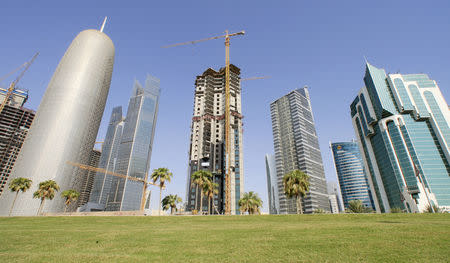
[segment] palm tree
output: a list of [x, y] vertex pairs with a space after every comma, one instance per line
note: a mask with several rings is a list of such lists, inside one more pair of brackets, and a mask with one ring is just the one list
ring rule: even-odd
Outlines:
[[[202, 170], [201, 170], [194, 172], [191, 176], [191, 184], [195, 184], [197, 187], [196, 191], [196, 195], [197, 197], [198, 189], [199, 187], [200, 189], [200, 214], [202, 214], [203, 206], [203, 189], [205, 184], [212, 180], [212, 173], [208, 171]], [[197, 201], [196, 204], [197, 206]]]
[[12, 205], [9, 212], [9, 216], [11, 216], [12, 211], [16, 201], [19, 191], [25, 192], [26, 191], [31, 187], [32, 180], [26, 178], [20, 177], [19, 177], [12, 180], [9, 185], [9, 189], [13, 192], [16, 192]]
[[[211, 212], [211, 203], [216, 211], [218, 210], [216, 209], [215, 209], [215, 205], [213, 201], [214, 195], [217, 194], [218, 194], [218, 189], [219, 185], [211, 180], [208, 180], [203, 186], [203, 192], [208, 199], [208, 213], [210, 216]], [[214, 214], [214, 211], [213, 212]]]
[[65, 207], [64, 211], [65, 213], [67, 209], [71, 202], [77, 200], [80, 195], [81, 194], [77, 191], [72, 189], [68, 190], [66, 190], [61, 193], [61, 197], [65, 198], [66, 199], [65, 203]]
[[171, 215], [172, 213], [173, 215], [174, 211], [177, 211], [177, 204], [182, 202], [182, 198], [176, 195], [167, 195], [162, 201], [161, 205], [163, 206], [163, 210], [165, 211], [169, 209], [170, 207], [171, 211]]
[[303, 214], [303, 210], [302, 205], [301, 198], [303, 198], [309, 190], [309, 176], [305, 173], [299, 170], [294, 170], [284, 175], [283, 180], [284, 190], [287, 197], [290, 198], [296, 197], [297, 201], [297, 214]]
[[[159, 181], [160, 193], [159, 200], [159, 204], [161, 204], [162, 190], [164, 188], [166, 181], [169, 182], [171, 181], [171, 177], [173, 177], [173, 175], [169, 170], [168, 168], [156, 168], [158, 169], [154, 169], [152, 175], [151, 173], [151, 178], [153, 181], [153, 183], [157, 183], [155, 182]], [[159, 209], [158, 213], [160, 216], [161, 208], [159, 205]]]
[[372, 212], [372, 209], [368, 207], [365, 206], [361, 200], [352, 200], [348, 202], [348, 207], [347, 212], [354, 213], [368, 213]]
[[250, 214], [260, 213], [260, 208], [262, 205], [262, 201], [259, 197], [257, 193], [251, 191], [247, 193], [244, 193], [242, 197], [239, 201], [238, 203], [240, 207], [241, 214], [244, 214], [246, 211]]
[[54, 197], [57, 190], [58, 192], [60, 188], [57, 183], [53, 180], [48, 180], [43, 182], [39, 183], [39, 187], [37, 191], [33, 193], [33, 198], [39, 198], [41, 199], [41, 203], [38, 210], [37, 215], [40, 215], [42, 210], [45, 199], [50, 199], [51, 201]]
[[427, 206], [424, 211], [426, 213], [442, 213], [443, 210], [438, 206], [434, 204], [432, 206], [428, 205]]

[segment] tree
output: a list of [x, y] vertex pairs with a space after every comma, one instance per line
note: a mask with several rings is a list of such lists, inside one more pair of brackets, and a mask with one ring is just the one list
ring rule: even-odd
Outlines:
[[426, 207], [424, 212], [427, 213], [441, 213], [444, 211], [440, 208], [438, 208], [440, 207], [434, 204], [432, 206], [428, 205], [426, 206], [428, 207]]
[[38, 210], [37, 215], [41, 214], [45, 199], [47, 199], [51, 200], [55, 197], [55, 192], [59, 191], [60, 188], [57, 183], [53, 180], [48, 180], [43, 182], [39, 183], [39, 187], [37, 191], [33, 193], [33, 198], [39, 198], [41, 199], [41, 203]]
[[68, 190], [66, 190], [61, 193], [61, 197], [65, 198], [66, 199], [65, 203], [65, 207], [64, 211], [65, 213], [67, 209], [71, 202], [77, 200], [80, 195], [81, 194], [77, 191], [72, 189]]
[[259, 197], [257, 193], [251, 191], [247, 193], [244, 193], [242, 197], [239, 201], [238, 203], [240, 207], [241, 214], [244, 214], [246, 211], [250, 214], [254, 214], [259, 213], [260, 215], [260, 208], [262, 205], [262, 201]]
[[169, 209], [170, 207], [171, 211], [171, 215], [172, 213], [173, 215], [174, 211], [177, 211], [177, 204], [182, 202], [182, 198], [176, 195], [167, 195], [162, 201], [161, 205], [163, 206], [163, 210], [165, 211]]
[[11, 216], [12, 211], [16, 201], [19, 191], [26, 192], [31, 186], [32, 180], [26, 178], [20, 177], [19, 177], [12, 180], [9, 185], [9, 190], [10, 188], [11, 192], [16, 192], [12, 205], [9, 212], [9, 216]]
[[285, 194], [288, 198], [296, 197], [297, 205], [297, 214], [303, 214], [303, 211], [301, 199], [304, 197], [309, 190], [309, 176], [305, 173], [299, 170], [294, 170], [284, 175], [283, 182]]
[[[218, 194], [218, 189], [219, 185], [216, 183], [212, 182], [212, 180], [208, 180], [203, 186], [203, 192], [208, 199], [208, 213], [210, 216], [211, 212], [211, 203], [216, 211], [218, 210], [216, 209], [215, 209], [215, 205], [213, 201], [214, 195], [217, 194]], [[214, 214], [214, 211], [213, 212]]]
[[[201, 170], [194, 172], [191, 176], [191, 185], [195, 184], [197, 186], [196, 191], [196, 197], [197, 195], [198, 190], [200, 187], [200, 214], [202, 214], [203, 208], [203, 189], [205, 184], [212, 180], [212, 173], [208, 171], [202, 170]], [[197, 205], [197, 201], [195, 204]], [[197, 206], [196, 209], [197, 211]]]
[[[166, 181], [169, 182], [170, 182], [173, 175], [169, 170], [168, 168], [157, 168], [159, 169], [154, 169], [152, 175], [151, 173], [151, 178], [153, 181], [153, 183], [157, 183], [155, 182], [159, 181], [160, 193], [159, 200], [159, 204], [161, 204], [162, 190], [164, 188]], [[159, 216], [161, 213], [161, 208], [159, 205]]]
[[365, 206], [361, 200], [352, 200], [348, 202], [348, 207], [347, 212], [354, 213], [369, 213], [373, 211], [371, 208]]

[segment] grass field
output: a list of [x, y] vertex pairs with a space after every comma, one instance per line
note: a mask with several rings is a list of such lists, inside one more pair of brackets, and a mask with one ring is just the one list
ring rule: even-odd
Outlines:
[[100, 261], [129, 262], [342, 262], [450, 262], [450, 214], [377, 214], [355, 215], [338, 215], [225, 216], [121, 217], [64, 217], [0, 218], [0, 261], [11, 262], [96, 262]]

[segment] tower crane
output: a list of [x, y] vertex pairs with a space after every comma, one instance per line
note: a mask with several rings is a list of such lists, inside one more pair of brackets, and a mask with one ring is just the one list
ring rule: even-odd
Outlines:
[[[152, 185], [160, 187], [160, 185], [152, 182], [148, 182], [148, 173], [145, 174], [145, 179], [138, 178], [117, 173], [101, 168], [96, 167], [78, 163], [67, 161], [67, 164], [80, 168], [80, 169], [107, 174], [121, 178], [130, 180], [143, 183], [143, 190], [140, 207], [140, 210], [143, 211], [145, 206], [145, 202], [147, 194], [147, 188], [149, 184]], [[163, 189], [165, 188], [164, 186]]]
[[32, 64], [39, 54], [39, 52], [37, 52], [32, 58], [30, 61], [26, 62], [21, 66], [18, 68], [25, 66], [25, 67], [17, 77], [10, 85], [8, 89], [4, 99], [0, 106], [0, 113], [2, 112], [4, 108], [10, 97], [14, 91], [16, 86], [19, 81], [23, 76], [30, 66]]
[[227, 30], [225, 30], [225, 35], [218, 36], [197, 40], [174, 44], [173, 45], [163, 46], [163, 48], [167, 48], [190, 44], [222, 38], [225, 38], [225, 80], [226, 83], [225, 88], [225, 98], [226, 96], [225, 105], [225, 155], [226, 159], [225, 180], [225, 214], [230, 215], [231, 213], [231, 191], [230, 184], [231, 186], [230, 177], [231, 169], [230, 165], [231, 161], [230, 158], [231, 152], [230, 145], [231, 147], [230, 125], [230, 60], [229, 52], [230, 42], [230, 38], [235, 36], [244, 35], [246, 31], [235, 32], [237, 33], [231, 33]]

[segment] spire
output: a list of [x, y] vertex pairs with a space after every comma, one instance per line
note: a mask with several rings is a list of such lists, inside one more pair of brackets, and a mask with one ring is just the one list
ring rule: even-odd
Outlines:
[[104, 28], [105, 25], [107, 20], [107, 16], [105, 16], [104, 20], [100, 29], [100, 32], [103, 32]]

